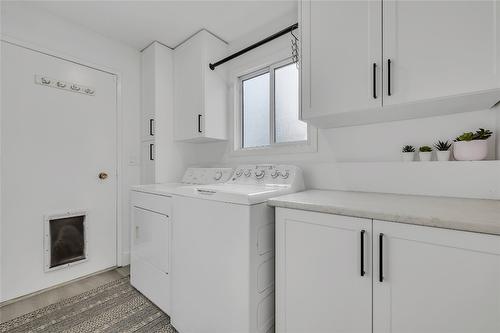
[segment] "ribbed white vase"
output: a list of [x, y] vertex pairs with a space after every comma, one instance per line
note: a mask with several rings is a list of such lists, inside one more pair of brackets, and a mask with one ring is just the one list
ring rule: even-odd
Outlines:
[[450, 160], [450, 156], [451, 154], [450, 150], [446, 151], [436, 151], [437, 160], [440, 161], [448, 161]]
[[431, 161], [432, 153], [433, 152], [419, 152], [419, 160], [423, 162]]
[[414, 157], [415, 153], [413, 152], [402, 152], [401, 154], [401, 158], [403, 162], [410, 162], [414, 161]]

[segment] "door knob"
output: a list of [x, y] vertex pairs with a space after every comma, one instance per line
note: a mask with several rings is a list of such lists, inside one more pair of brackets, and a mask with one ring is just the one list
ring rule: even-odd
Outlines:
[[100, 178], [98, 179], [104, 180], [108, 178], [108, 174], [105, 172], [100, 172], [98, 176]]

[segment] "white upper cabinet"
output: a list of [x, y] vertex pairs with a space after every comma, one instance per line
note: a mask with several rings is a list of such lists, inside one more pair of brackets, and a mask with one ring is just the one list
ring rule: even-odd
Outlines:
[[382, 91], [381, 70], [382, 66], [381, 5], [381, 0], [377, 1], [301, 1], [300, 6], [300, 21], [299, 25], [301, 37], [301, 78], [302, 118], [306, 120], [323, 115], [341, 113], [346, 111], [378, 107], [382, 106]]
[[222, 68], [218, 68], [213, 71], [209, 69], [209, 63], [214, 62], [225, 56], [227, 49], [227, 44], [203, 29], [174, 50], [174, 105], [175, 139], [181, 141], [202, 142], [227, 139], [227, 90], [226, 77]]
[[[383, 25], [384, 29], [384, 105], [389, 105], [485, 90], [497, 87], [499, 78], [497, 70], [498, 53], [497, 46], [498, 40], [496, 8], [499, 4], [494, 1], [384, 1]], [[391, 63], [390, 74], [388, 66], [389, 60]]]
[[318, 127], [337, 127], [425, 117], [455, 113], [488, 109], [500, 100], [500, 77], [497, 68], [500, 64], [499, 56], [500, 32], [497, 20], [500, 10], [496, 1], [387, 1], [383, 0], [365, 1], [305, 1], [300, 1], [301, 57], [301, 83], [302, 119]]

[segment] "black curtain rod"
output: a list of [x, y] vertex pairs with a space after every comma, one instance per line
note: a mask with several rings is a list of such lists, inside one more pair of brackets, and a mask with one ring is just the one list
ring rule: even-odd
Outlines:
[[264, 44], [277, 38], [294, 30], [298, 28], [298, 23], [296, 23], [266, 38], [247, 47], [218, 61], [212, 64], [210, 62], [209, 67], [212, 71], [218, 66], [235, 58], [247, 52]]

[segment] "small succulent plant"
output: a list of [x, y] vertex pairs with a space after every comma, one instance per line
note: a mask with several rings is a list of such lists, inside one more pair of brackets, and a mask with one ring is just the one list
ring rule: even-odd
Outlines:
[[484, 140], [488, 139], [490, 136], [491, 138], [492, 132], [490, 130], [486, 130], [482, 128], [481, 128], [474, 133], [472, 132], [466, 132], [459, 136], [454, 140], [455, 142], [462, 141]]
[[403, 153], [414, 152], [415, 152], [415, 147], [414, 147], [410, 145], [405, 145], [404, 147], [403, 145], [402, 151]]
[[434, 144], [434, 148], [435, 148], [439, 151], [448, 151], [451, 147], [452, 144], [447, 140], [448, 141], [444, 141], [444, 142], [439, 140], [439, 141]]
[[432, 148], [429, 146], [421, 146], [419, 149], [420, 152], [432, 152]]

